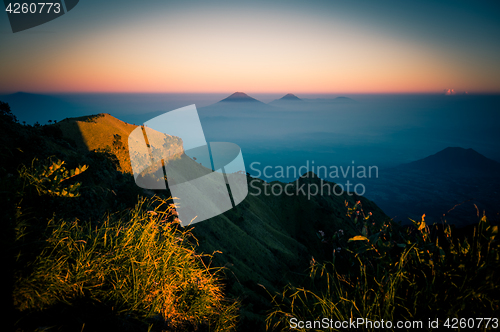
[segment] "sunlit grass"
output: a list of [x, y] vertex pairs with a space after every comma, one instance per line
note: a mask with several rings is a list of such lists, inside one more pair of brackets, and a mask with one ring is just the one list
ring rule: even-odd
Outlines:
[[[60, 303], [71, 305], [80, 299], [105, 305], [112, 308], [113, 313], [146, 321], [161, 321], [173, 328], [180, 328], [187, 324], [193, 326], [205, 324], [215, 331], [235, 328], [237, 304], [224, 298], [222, 286], [217, 269], [206, 265], [212, 258], [208, 255], [199, 255], [194, 251], [193, 238], [189, 230], [180, 228], [177, 221], [172, 221], [173, 207], [160, 199], [152, 200], [141, 199], [133, 209], [109, 215], [96, 223], [50, 219], [44, 232], [45, 242], [40, 253], [21, 270], [17, 272], [14, 293], [15, 306], [21, 311], [35, 311], [43, 310]], [[22, 233], [18, 239], [20, 244], [24, 235], [31, 231], [24, 223]], [[19, 256], [22, 261], [23, 252], [22, 248]]]

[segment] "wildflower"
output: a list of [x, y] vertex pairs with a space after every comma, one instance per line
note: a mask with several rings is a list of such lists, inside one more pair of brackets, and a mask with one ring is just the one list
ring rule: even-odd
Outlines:
[[325, 235], [325, 233], [321, 230], [318, 231], [323, 238]]
[[317, 263], [316, 262], [313, 256], [311, 256], [310, 265], [313, 266]]

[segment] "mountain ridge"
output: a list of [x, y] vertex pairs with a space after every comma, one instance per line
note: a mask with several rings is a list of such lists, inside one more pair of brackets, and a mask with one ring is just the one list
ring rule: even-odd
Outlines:
[[291, 93], [289, 93], [279, 99], [277, 100], [290, 101], [302, 101], [302, 99], [301, 99], [295, 95]]
[[251, 103], [257, 102], [262, 103], [262, 102], [250, 96], [243, 92], [235, 92], [229, 96], [219, 101], [219, 103], [224, 102], [253, 102]]
[[461, 173], [462, 176], [479, 176], [486, 175], [490, 176], [494, 173], [500, 173], [500, 163], [494, 160], [488, 158], [471, 148], [466, 149], [461, 147], [448, 147], [434, 154], [418, 160], [400, 165], [395, 167], [396, 169], [417, 170], [438, 173]]
[[274, 101], [269, 102], [269, 105], [274, 105], [280, 107], [285, 107], [296, 108], [301, 106], [304, 104], [304, 100], [291, 93], [288, 93], [282, 97], [278, 99], [272, 100]]
[[486, 157], [474, 150], [457, 147], [448, 147], [424, 158], [412, 162], [381, 170], [377, 179], [368, 179], [364, 181], [367, 189], [365, 196], [371, 199], [390, 216], [396, 218], [404, 223], [410, 223], [409, 218], [416, 220], [425, 213], [427, 222], [431, 223], [445, 220], [449, 223], [459, 227], [469, 225], [477, 222], [475, 215], [484, 211], [491, 220], [497, 220], [500, 214], [500, 196], [497, 189], [500, 184], [500, 163]]
[[[32, 125], [39, 121], [40, 124], [44, 124], [49, 121], [60, 120], [66, 116], [67, 112], [71, 112], [75, 116], [83, 116], [84, 112], [77, 106], [56, 96], [37, 93], [20, 92], [10, 94], [1, 96], [1, 100], [8, 103], [13, 110], [13, 114], [18, 118], [21, 123], [25, 122]], [[32, 106], [36, 104], [36, 108]]]
[[[48, 126], [53, 126], [61, 130], [63, 137], [74, 142], [77, 148], [83, 152], [98, 150], [106, 150], [114, 154], [118, 159], [121, 172], [132, 174], [128, 143], [128, 138], [131, 132], [139, 126], [127, 123], [107, 113], [100, 113], [95, 115], [77, 117], [73, 118], [66, 118], [56, 123]], [[178, 137], [157, 133], [169, 141], [170, 147], [176, 152], [172, 155], [179, 156], [183, 154], [182, 140]]]
[[260, 112], [264, 113], [275, 109], [275, 107], [258, 100], [242, 92], [235, 92], [229, 96], [213, 104], [198, 108], [200, 118], [212, 117], [219, 117], [246, 116], [255, 117]]
[[[312, 257], [317, 261], [332, 259], [333, 243], [325, 244], [318, 237], [319, 230], [330, 238], [340, 229], [345, 228], [348, 221], [346, 214], [346, 201], [353, 206], [359, 201], [365, 210], [372, 212], [376, 220], [385, 221], [388, 217], [371, 201], [352, 193], [348, 194], [323, 196], [300, 193], [294, 186], [294, 195], [265, 195], [264, 191], [269, 191], [270, 183], [248, 176], [249, 191], [254, 190], [240, 204], [224, 213], [196, 225], [192, 230], [199, 244], [198, 251], [213, 254], [213, 264], [224, 268], [227, 280], [227, 292], [232, 296], [244, 299], [244, 308], [240, 311], [242, 324], [255, 324], [255, 317], [265, 317], [269, 304], [267, 294], [262, 287], [274, 294], [289, 282], [303, 278], [301, 272], [308, 268]], [[138, 127], [126, 123], [107, 114], [64, 119], [56, 124], [40, 126], [24, 126], [18, 123], [9, 123], [1, 133], [0, 138], [9, 154], [22, 156], [15, 162], [28, 164], [35, 154], [40, 161], [56, 154], [59, 160], [66, 161], [68, 165], [88, 164], [89, 168], [79, 179], [82, 183], [81, 190], [87, 199], [78, 200], [85, 206], [75, 205], [71, 207], [85, 215], [91, 212], [95, 214], [93, 220], [100, 220], [103, 210], [116, 207], [127, 208], [124, 199], [132, 204], [139, 197], [151, 197], [155, 195], [168, 198], [171, 193], [167, 190], [156, 191], [139, 188], [131, 174], [116, 168], [111, 155], [120, 160], [127, 149], [125, 145], [113, 144], [128, 139], [125, 134]], [[303, 187], [310, 183], [319, 186], [320, 179], [311, 175], [299, 178], [296, 187]], [[290, 190], [290, 184], [272, 182], [276, 192]], [[191, 167], [202, 167], [195, 161], [190, 159], [183, 154], [180, 159]], [[10, 161], [0, 165], [12, 173], [19, 166]], [[36, 148], [32, 143], [36, 136]], [[115, 135], [121, 136], [119, 141]], [[63, 205], [68, 210], [70, 206]]]

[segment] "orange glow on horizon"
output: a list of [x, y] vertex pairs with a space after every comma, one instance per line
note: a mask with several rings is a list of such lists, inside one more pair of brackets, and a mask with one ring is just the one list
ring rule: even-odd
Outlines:
[[[50, 39], [50, 47], [41, 42], [36, 45], [18, 42], [18, 48], [3, 55], [3, 79], [0, 83], [0, 91], [58, 92], [145, 93], [224, 93], [230, 91], [243, 91], [247, 93], [314, 93], [318, 94], [393, 93], [442, 93], [446, 89], [476, 93], [500, 93], [500, 68], [488, 59], [471, 63], [466, 56], [461, 59], [450, 58], [448, 50], [382, 32], [361, 22], [338, 19], [328, 20], [297, 13], [275, 17], [270, 13], [256, 10], [236, 16], [232, 13], [185, 10], [166, 20], [165, 13], [154, 13], [102, 29], [89, 27], [85, 32]], [[16, 38], [29, 38], [29, 35], [20, 35]], [[259, 17], [259, 24], [255, 24], [255, 17]]]

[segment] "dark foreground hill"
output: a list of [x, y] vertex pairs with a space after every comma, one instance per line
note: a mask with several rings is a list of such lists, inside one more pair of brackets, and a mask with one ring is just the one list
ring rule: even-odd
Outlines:
[[[190, 227], [181, 227], [167, 190], [150, 191], [138, 188], [131, 175], [123, 171], [123, 139], [122, 132], [113, 130], [131, 128], [115, 119], [104, 115], [67, 120], [60, 126], [23, 126], [17, 123], [5, 104], [0, 103], [0, 208], [3, 212], [1, 242], [4, 282], [2, 290], [3, 312], [9, 318], [1, 321], [5, 330], [37, 331], [50, 329], [65, 331], [231, 331], [237, 326], [240, 331], [265, 331], [264, 317], [271, 331], [289, 330], [293, 317], [301, 321], [323, 316], [339, 322], [355, 318], [366, 318], [372, 321], [435, 321], [442, 325], [447, 323], [442, 317], [493, 317], [499, 310], [498, 228], [483, 217], [479, 225], [461, 237], [452, 237], [452, 228], [446, 225], [429, 225], [422, 217], [411, 227], [402, 227], [392, 222], [369, 200], [336, 190], [333, 183], [325, 182], [309, 173], [292, 183], [267, 182], [247, 177], [250, 194], [241, 204], [223, 214]], [[185, 166], [207, 171], [182, 153], [168, 162], [181, 161]], [[96, 138], [91, 151], [84, 138]], [[69, 136], [69, 127], [82, 132]], [[74, 125], [82, 121], [90, 125]]]
[[[313, 261], [333, 260], [334, 245], [321, 239], [330, 238], [338, 231], [347, 227], [346, 202], [352, 206], [358, 201], [379, 220], [386, 220], [384, 213], [371, 201], [348, 193], [338, 196], [308, 195], [308, 188], [322, 185], [321, 181], [311, 173], [299, 179], [295, 184], [269, 183], [249, 177], [250, 193], [241, 204], [221, 215], [194, 225], [192, 231], [199, 245], [196, 251], [213, 254], [212, 266], [224, 267], [226, 295], [241, 301], [240, 318], [241, 331], [263, 330], [264, 318], [270, 306], [270, 295], [280, 291], [288, 282], [298, 282], [306, 277], [305, 271]], [[168, 198], [169, 192], [142, 190], [136, 186], [127, 166], [127, 135], [134, 127], [108, 115], [100, 115], [63, 120], [56, 124], [41, 126], [25, 126], [9, 121], [2, 124], [2, 142], [1, 165], [3, 174], [16, 174], [21, 166], [42, 163], [49, 157], [64, 161], [69, 169], [88, 164], [88, 169], [76, 178], [83, 183], [79, 189], [81, 195], [73, 200], [49, 200], [31, 211], [31, 220], [42, 224], [51, 218], [65, 218], [91, 222], [98, 226], [105, 215], [126, 209], [130, 210], [141, 196], [146, 198], [155, 195]], [[11, 194], [8, 188], [3, 188], [2, 206], [7, 212], [12, 209], [7, 198]], [[43, 311], [33, 319], [43, 319]], [[183, 154], [182, 159], [190, 159]], [[194, 165], [199, 166], [196, 162], [191, 160]]]
[[[303, 279], [303, 272], [308, 266], [313, 257], [318, 260], [332, 259], [333, 246], [322, 244], [318, 237], [318, 232], [323, 231], [327, 237], [346, 227], [345, 202], [347, 201], [352, 205], [359, 199], [367, 211], [371, 211], [380, 220], [385, 218], [383, 212], [370, 201], [349, 193], [339, 196], [326, 196], [312, 195], [307, 198], [307, 191], [297, 191], [292, 195], [273, 195], [270, 191], [283, 192], [286, 184], [276, 183], [269, 184], [261, 180], [248, 177], [249, 194], [245, 200], [235, 208], [204, 222], [195, 224], [193, 231], [199, 242], [200, 251], [210, 254], [216, 252], [213, 262], [218, 266], [225, 266], [229, 293], [243, 301], [242, 319], [254, 323], [259, 320], [255, 316], [263, 315], [268, 308], [266, 299], [267, 291], [274, 293], [289, 282]], [[82, 119], [67, 119], [61, 124], [77, 123], [82, 137], [108, 137], [93, 140], [92, 149], [104, 149], [110, 146], [113, 132], [123, 132], [131, 126], [108, 115], [92, 117], [92, 121], [85, 126], [81, 124]], [[310, 172], [307, 177], [299, 178], [294, 188], [306, 188], [310, 185], [321, 187], [321, 181]], [[129, 162], [126, 155], [119, 149], [110, 149], [111, 153], [117, 157], [121, 165]], [[152, 194], [148, 190], [145, 195]]]
[[244, 304], [248, 304], [251, 309], [244, 313], [243, 318], [263, 313], [267, 306], [262, 300], [267, 291], [273, 292], [288, 282], [298, 282], [304, 278], [304, 272], [313, 258], [320, 261], [333, 259], [333, 245], [321, 242], [318, 236], [322, 230], [325, 234], [325, 238], [331, 238], [338, 230], [348, 228], [345, 202], [354, 205], [359, 199], [366, 211], [371, 211], [380, 221], [386, 218], [382, 211], [369, 200], [345, 193], [341, 196], [313, 196], [309, 198], [301, 193], [297, 194], [297, 188], [320, 187], [323, 183], [313, 173], [309, 173], [304, 177], [300, 178], [288, 192], [296, 192], [292, 195], [272, 195], [271, 191], [284, 192], [286, 184], [275, 182], [269, 184], [261, 180], [249, 177], [250, 192], [246, 199], [235, 208], [222, 215], [195, 225], [194, 231], [200, 242], [200, 247], [204, 252], [222, 251], [214, 257], [217, 264], [230, 267], [226, 274], [230, 282], [230, 290], [232, 294], [240, 296]]

